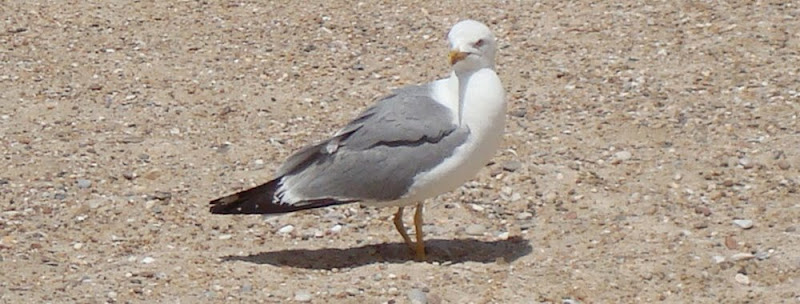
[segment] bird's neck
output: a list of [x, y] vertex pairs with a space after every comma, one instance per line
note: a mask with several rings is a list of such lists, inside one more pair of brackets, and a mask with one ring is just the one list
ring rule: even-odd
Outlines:
[[496, 73], [491, 69], [485, 68], [469, 73], [457, 75], [458, 79], [458, 121], [459, 127], [468, 129], [470, 135], [468, 141], [464, 146], [465, 152], [474, 157], [472, 160], [481, 168], [495, 153], [501, 145], [505, 123], [506, 101], [504, 89]]
[[504, 121], [506, 107], [505, 94], [499, 78], [493, 69], [489, 68], [475, 70], [466, 72], [454, 72], [451, 78], [452, 82], [454, 77], [458, 87], [458, 119], [459, 125], [468, 126], [474, 133], [474, 126], [483, 125], [491, 121]]

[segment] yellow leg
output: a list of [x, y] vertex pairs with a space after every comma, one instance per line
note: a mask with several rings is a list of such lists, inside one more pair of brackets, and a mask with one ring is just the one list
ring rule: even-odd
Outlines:
[[417, 240], [416, 245], [416, 259], [419, 261], [424, 261], [426, 258], [424, 240], [424, 235], [422, 230], [423, 222], [423, 205], [421, 202], [417, 204], [414, 220], [415, 224], [416, 240]]
[[404, 207], [399, 207], [397, 211], [394, 216], [393, 222], [397, 230], [401, 235], [408, 246], [413, 251], [415, 247], [406, 231], [406, 229], [403, 223], [403, 213]]

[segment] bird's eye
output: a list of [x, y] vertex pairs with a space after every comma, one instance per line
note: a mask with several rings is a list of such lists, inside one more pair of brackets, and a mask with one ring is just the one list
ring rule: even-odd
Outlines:
[[477, 48], [480, 48], [485, 43], [483, 39], [479, 39], [481, 40], [476, 41], [473, 45]]

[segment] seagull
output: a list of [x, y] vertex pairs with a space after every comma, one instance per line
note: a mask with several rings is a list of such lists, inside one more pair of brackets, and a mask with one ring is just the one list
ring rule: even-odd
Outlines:
[[[455, 189], [473, 177], [489, 162], [500, 146], [505, 125], [506, 97], [501, 81], [495, 71], [495, 58], [497, 43], [494, 35], [486, 25], [474, 20], [463, 20], [454, 25], [448, 34], [450, 48], [449, 61], [452, 68], [450, 77], [423, 84], [403, 87], [378, 100], [329, 138], [302, 148], [290, 156], [276, 172], [274, 179], [255, 187], [210, 201], [210, 211], [214, 214], [279, 214], [356, 202], [369, 206], [386, 207], [398, 207], [393, 219], [396, 228], [419, 262], [426, 259], [422, 228], [423, 222], [423, 201]], [[416, 204], [414, 219], [416, 243], [412, 242], [403, 223], [403, 208]]]

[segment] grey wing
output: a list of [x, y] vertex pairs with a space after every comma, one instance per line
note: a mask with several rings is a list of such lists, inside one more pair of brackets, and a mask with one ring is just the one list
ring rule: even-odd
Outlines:
[[427, 86], [414, 86], [403, 88], [380, 100], [374, 106], [369, 108], [336, 134], [342, 135], [351, 134], [340, 140], [340, 144], [351, 149], [366, 149], [378, 145], [385, 145], [420, 144], [424, 142], [437, 142], [457, 128], [453, 121], [454, 113], [431, 97]]
[[293, 155], [279, 170], [279, 176], [283, 176], [283, 185], [295, 195], [309, 200], [327, 198], [340, 200], [387, 201], [398, 199], [408, 190], [417, 174], [427, 171], [451, 155], [456, 148], [465, 142], [470, 130], [459, 127], [453, 122], [454, 113], [431, 98], [426, 85], [404, 88], [381, 100], [363, 112], [355, 119], [326, 141], [304, 148]]

